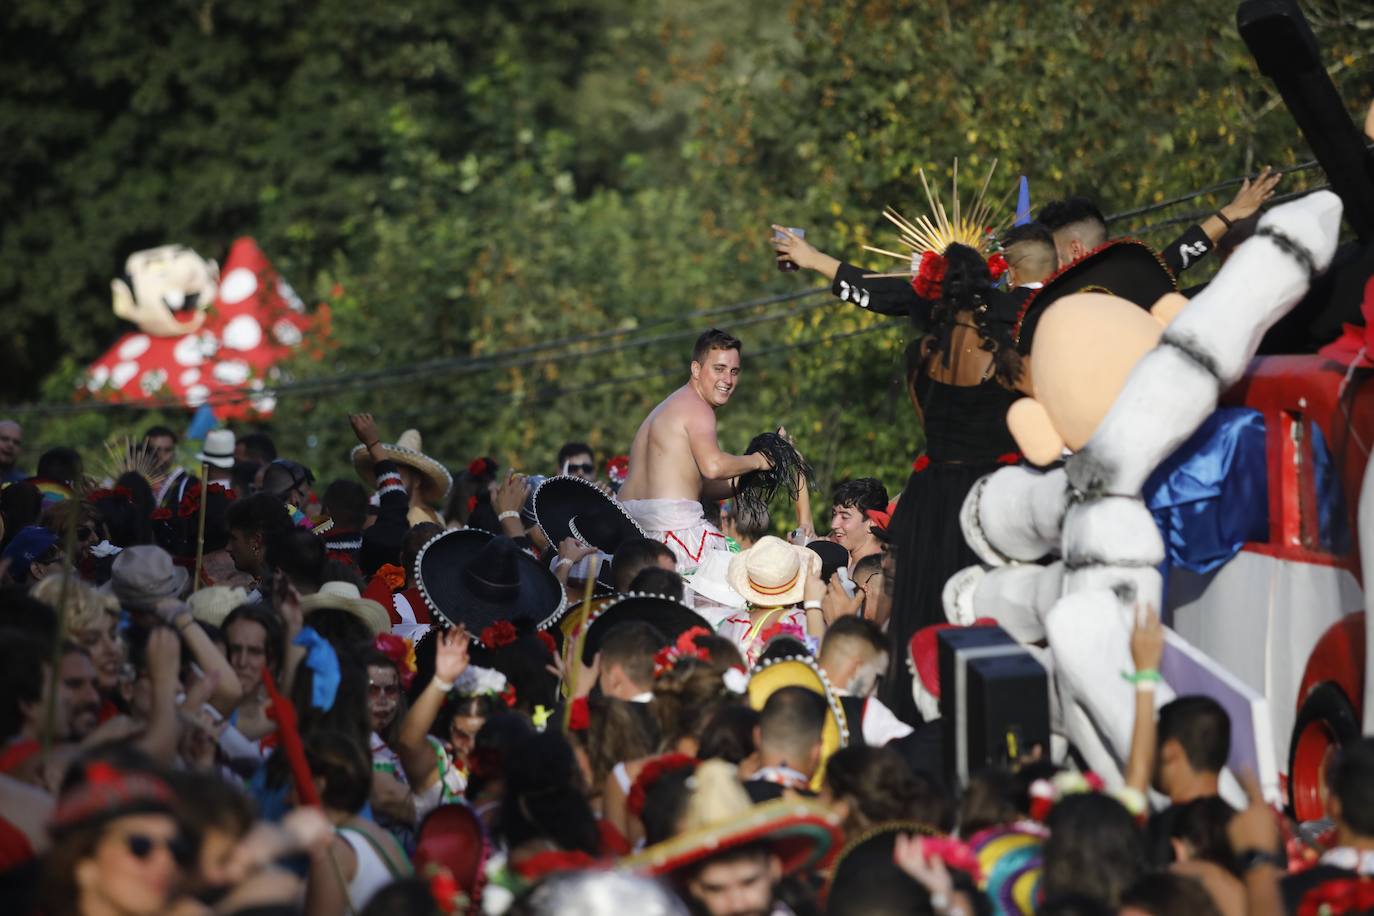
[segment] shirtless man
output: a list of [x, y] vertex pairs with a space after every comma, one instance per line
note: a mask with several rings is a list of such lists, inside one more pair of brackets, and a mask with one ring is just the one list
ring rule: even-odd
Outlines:
[[771, 466], [762, 454], [738, 456], [722, 452], [717, 441], [715, 412], [729, 401], [740, 372], [740, 340], [715, 328], [702, 334], [695, 343], [688, 382], [659, 404], [642, 423], [631, 446], [628, 477], [618, 496], [649, 537], [664, 542], [675, 554], [680, 573], [696, 568], [706, 550], [726, 548], [725, 536], [705, 519], [700, 505], [703, 499], [724, 499], [733, 493], [735, 479], [749, 471], [766, 470]]

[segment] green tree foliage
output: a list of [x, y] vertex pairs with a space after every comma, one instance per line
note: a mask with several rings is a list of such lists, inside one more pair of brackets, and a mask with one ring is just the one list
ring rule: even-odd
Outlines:
[[[784, 7], [713, 0], [531, 0], [527, 3], [331, 0], [226, 3], [15, 0], [0, 15], [0, 75], [8, 89], [0, 104], [0, 299], [11, 321], [0, 366], [5, 391], [28, 397], [47, 373], [46, 396], [63, 400], [78, 369], [116, 334], [106, 288], [132, 249], [177, 240], [219, 257], [236, 234], [252, 234], [287, 277], [331, 306], [331, 346], [322, 360], [294, 359], [290, 378], [335, 380], [281, 399], [272, 427], [283, 447], [327, 474], [346, 473], [347, 410], [374, 410], [390, 436], [417, 425], [433, 453], [458, 468], [480, 453], [528, 471], [548, 472], [561, 441], [582, 437], [607, 454], [624, 451], [642, 414], [685, 376], [691, 339], [714, 323], [745, 338], [745, 379], [721, 418], [722, 444], [738, 450], [754, 433], [785, 422], [817, 465], [822, 483], [874, 472], [896, 491], [920, 445], [920, 429], [895, 382], [912, 328], [818, 296], [712, 313], [723, 305], [817, 286], [816, 278], [778, 274], [765, 240], [770, 221], [803, 227], [823, 250], [881, 270], [892, 265], [861, 247], [892, 241], [880, 209], [925, 210], [918, 171], [945, 190], [956, 155], [965, 196], [995, 157], [999, 198], [1025, 173], [1037, 203], [1068, 193], [1094, 193], [1108, 213], [1136, 207], [1270, 165], [1293, 165], [1311, 154], [1234, 31], [1233, 4], [1051, 0], [1035, 4], [962, 0], [796, 0]], [[1361, 33], [1338, 22], [1320, 32], [1334, 74], [1354, 112], [1368, 100]], [[142, 420], [114, 412], [71, 419], [28, 417], [33, 442], [92, 441]], [[1158, 223], [1225, 203], [1229, 190], [1115, 226], [1161, 244], [1184, 226]], [[1289, 179], [1286, 189], [1322, 181], [1311, 171]]]

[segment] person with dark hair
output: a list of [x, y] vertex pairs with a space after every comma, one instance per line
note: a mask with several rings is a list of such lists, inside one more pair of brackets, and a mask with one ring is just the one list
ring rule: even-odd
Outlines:
[[656, 566], [663, 569], [677, 571], [675, 554], [662, 542], [644, 538], [631, 538], [622, 542], [613, 555], [612, 560], [612, 572], [617, 593], [624, 594], [634, 591], [631, 586], [636, 576], [644, 569]]
[[822, 803], [829, 805], [844, 822], [846, 836], [851, 839], [875, 824], [896, 820], [916, 821], [938, 831], [945, 831], [952, 819], [952, 802], [933, 778], [912, 772], [899, 754], [889, 749], [857, 745], [842, 748], [829, 757], [826, 764], [825, 783], [820, 796]]
[[574, 476], [590, 481], [596, 481], [596, 464], [593, 449], [584, 442], [567, 442], [559, 450], [557, 456], [557, 475]]
[[175, 464], [179, 436], [167, 426], [155, 425], [146, 430], [138, 448], [151, 458], [155, 470], [163, 476], [161, 484], [155, 495], [156, 505], [175, 511], [185, 497], [187, 488], [198, 479], [185, 469]]
[[293, 524], [299, 527], [311, 527], [304, 511], [310, 500], [310, 489], [314, 481], [314, 475], [307, 467], [293, 460], [279, 458], [269, 463], [263, 472], [261, 486], [262, 492], [270, 494], [285, 504], [292, 518]]
[[822, 735], [828, 710], [825, 698], [805, 687], [781, 687], [770, 696], [760, 712], [757, 739], [761, 766], [745, 785], [754, 803], [782, 797], [785, 791], [807, 796], [816, 794], [810, 789], [810, 781], [820, 764], [822, 753]]
[[[1374, 737], [1363, 737], [1339, 748], [1326, 768], [1326, 813], [1335, 826], [1335, 844], [1322, 854], [1317, 865], [1306, 871], [1284, 877], [1280, 883], [1283, 900], [1288, 913], [1298, 912], [1305, 895], [1329, 882], [1368, 880], [1374, 873]], [[1248, 845], [1234, 849], [1241, 872], [1248, 882], [1252, 870], [1264, 865], [1282, 872], [1284, 857], [1276, 826], [1271, 837], [1264, 845]], [[1237, 845], [1236, 824], [1233, 820], [1231, 831], [1233, 845]], [[1252, 812], [1246, 811], [1236, 817], [1237, 822]]]
[[685, 589], [683, 578], [676, 571], [657, 567], [648, 567], [640, 571], [630, 583], [629, 592], [665, 596], [677, 601], [682, 601]]
[[759, 722], [759, 713], [748, 706], [735, 705], [719, 708], [707, 724], [702, 734], [697, 756], [699, 760], [721, 759], [738, 766], [741, 779], [748, 779], [758, 768], [758, 750], [754, 735]]
[[742, 503], [736, 500], [730, 500], [727, 509], [721, 509], [721, 529], [728, 539], [733, 540], [740, 550], [747, 550], [770, 531], [772, 522], [767, 506], [749, 501]]
[[316, 594], [323, 584], [327, 556], [324, 541], [306, 529], [290, 528], [277, 531], [268, 537], [266, 548], [266, 565], [285, 577], [300, 597]]
[[[1194, 224], [1160, 252], [1170, 272], [1176, 275], [1194, 265], [1208, 253], [1233, 224], [1254, 215], [1273, 194], [1281, 176], [1266, 167], [1253, 179], [1245, 179], [1233, 199], [1200, 224]], [[1089, 198], [1077, 196], [1048, 203], [1039, 212], [1037, 220], [1052, 232], [1061, 267], [1073, 263], [1107, 243], [1108, 239], [1107, 222], [1101, 211]]]
[[1002, 234], [1001, 243], [1008, 266], [1009, 285], [1013, 289], [1027, 288], [1032, 289], [1039, 288], [1058, 268], [1058, 257], [1053, 234], [1043, 223], [1030, 222], [1013, 228]]
[[[307, 912], [341, 912], [361, 909], [376, 892], [394, 880], [411, 874], [410, 861], [391, 835], [361, 813], [368, 800], [372, 781], [372, 769], [364, 748], [359, 746], [352, 736], [331, 731], [319, 731], [303, 736], [307, 761], [313, 778], [322, 785], [319, 791], [321, 804], [326, 815], [336, 828], [334, 841], [327, 848], [311, 854]], [[340, 887], [340, 877], [346, 889]]]
[[888, 667], [886, 638], [879, 626], [870, 620], [851, 615], [838, 618], [830, 624], [823, 639], [817, 661], [839, 697], [851, 730], [851, 740], [858, 739], [869, 745], [880, 747], [891, 741], [904, 738], [912, 733], [912, 727], [898, 719], [875, 695], [879, 681]]
[[1160, 708], [1157, 721], [1157, 758], [1154, 770], [1154, 785], [1176, 805], [1217, 794], [1220, 775], [1230, 754], [1230, 720], [1225, 710], [1212, 698], [1200, 695], [1180, 697]]
[[243, 462], [253, 462], [259, 464], [266, 464], [276, 459], [278, 455], [274, 440], [265, 432], [261, 431], [247, 432], [236, 439], [235, 448], [235, 460]]
[[667, 543], [683, 571], [699, 566], [705, 550], [727, 549], [724, 535], [704, 518], [701, 500], [727, 498], [735, 492], [738, 478], [752, 471], [769, 471], [773, 465], [762, 451], [740, 456], [721, 451], [717, 438], [715, 413], [730, 401], [740, 374], [741, 341], [723, 331], [711, 328], [699, 337], [693, 349], [689, 380], [652, 410], [639, 428], [632, 443], [628, 477], [618, 494], [625, 508], [650, 538]]
[[888, 505], [888, 492], [877, 478], [865, 477], [843, 482], [835, 488], [832, 499], [830, 540], [840, 543], [849, 554], [848, 568], [851, 574], [856, 563], [862, 558], [881, 553], [884, 544], [873, 534], [873, 528], [885, 526], [868, 513], [872, 512], [885, 513]]
[[1122, 895], [1119, 913], [1123, 916], [1221, 916], [1222, 912], [1199, 880], [1185, 875], [1168, 872], [1157, 872], [1143, 876]]
[[357, 565], [362, 545], [363, 530], [366, 526], [368, 511], [368, 498], [366, 490], [355, 480], [335, 479], [327, 486], [321, 499], [321, 510], [328, 522], [327, 527], [318, 532], [324, 540], [326, 550], [330, 558]]
[[275, 731], [275, 724], [267, 714], [267, 696], [262, 676], [263, 669], [269, 670], [277, 683], [282, 684], [287, 650], [285, 624], [280, 615], [265, 604], [253, 603], [238, 606], [225, 618], [222, 627], [226, 645], [226, 655], [238, 678], [242, 693], [239, 704], [229, 715], [220, 739], [220, 749], [234, 769], [252, 771], [268, 753], [264, 740]]
[[662, 633], [649, 624], [641, 621], [627, 621], [613, 627], [601, 642], [598, 665], [598, 685], [602, 694], [623, 700], [648, 704], [653, 698], [655, 654], [668, 642]]
[[36, 479], [63, 485], [69, 489], [74, 489], [83, 479], [83, 463], [79, 453], [74, 449], [64, 446], [58, 446], [48, 450], [40, 456], [35, 473]]
[[255, 590], [267, 568], [266, 555], [268, 544], [274, 537], [290, 532], [292, 528], [290, 517], [282, 502], [268, 493], [261, 493], [233, 501], [226, 512], [230, 535], [228, 548], [236, 569], [253, 577]]
[[524, 861], [548, 851], [584, 854], [589, 865], [601, 853], [601, 835], [590, 806], [582, 790], [580, 772], [573, 750], [561, 733], [552, 730], [530, 735], [514, 744], [505, 756], [505, 783], [499, 823], [499, 830], [509, 850], [509, 861], [517, 870]]
[[1058, 802], [1051, 811], [1047, 824], [1050, 834], [1044, 848], [1044, 889], [1046, 896], [1065, 894], [1081, 894], [1101, 901], [1112, 907], [1120, 907], [1123, 894], [1142, 875], [1145, 859], [1144, 841], [1133, 817], [1121, 803], [1104, 794], [1090, 793], [1070, 796]]

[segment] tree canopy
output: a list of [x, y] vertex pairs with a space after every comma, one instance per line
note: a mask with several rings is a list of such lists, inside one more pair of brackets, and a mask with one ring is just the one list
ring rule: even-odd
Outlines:
[[[894, 380], [913, 328], [819, 296], [778, 297], [816, 287], [816, 277], [778, 273], [767, 244], [769, 222], [806, 227], [809, 239], [835, 256], [883, 268], [861, 245], [891, 241], [881, 209], [923, 210], [919, 170], [945, 187], [956, 155], [968, 184], [997, 158], [996, 196], [1027, 174], [1035, 201], [1089, 192], [1110, 214], [1310, 156], [1295, 125], [1236, 35], [1233, 4], [1110, 0], [838, 0], [746, 5], [719, 0], [529, 0], [525, 3], [337, 0], [11, 0], [0, 13], [0, 207], [0, 302], [8, 319], [0, 356], [5, 401], [69, 402], [77, 372], [119, 333], [108, 290], [131, 250], [175, 240], [219, 259], [235, 236], [250, 234], [308, 301], [330, 303], [330, 344], [323, 358], [302, 355], [286, 367], [289, 380], [320, 384], [282, 392], [271, 426], [281, 448], [327, 475], [347, 472], [348, 410], [373, 410], [389, 436], [416, 425], [433, 455], [458, 468], [482, 453], [529, 472], [549, 472], [559, 443], [584, 438], [605, 455], [625, 451], [642, 414], [686, 375], [691, 339], [716, 324], [745, 339], [744, 384], [721, 418], [722, 445], [739, 450], [754, 433], [785, 423], [817, 465], [822, 484], [871, 472], [897, 490], [920, 443], [919, 427]], [[57, 442], [88, 446], [148, 423], [147, 415], [125, 410], [24, 414], [31, 451]], [[1368, 102], [1364, 32], [1338, 17], [1318, 22], [1327, 60], [1353, 113]], [[1159, 224], [1226, 203], [1228, 190], [1112, 226], [1159, 243], [1182, 226]], [[1322, 183], [1319, 170], [1290, 175], [1281, 191]]]

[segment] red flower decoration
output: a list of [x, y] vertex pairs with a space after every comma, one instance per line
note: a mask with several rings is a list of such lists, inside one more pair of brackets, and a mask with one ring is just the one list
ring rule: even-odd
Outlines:
[[151, 513], [150, 518], [155, 521], [168, 520], [172, 518], [172, 513], [170, 509], [164, 508], [158, 508]]
[[437, 909], [443, 914], [453, 914], [466, 907], [467, 899], [451, 871], [446, 867], [432, 864], [427, 870], [430, 894]]
[[557, 646], [553, 637], [547, 631], [539, 630], [536, 635], [540, 642], [547, 650], [551, 656], [557, 655]]
[[373, 647], [392, 662], [396, 667], [400, 684], [403, 689], [408, 689], [416, 673], [416, 665], [413, 646], [408, 640], [393, 633], [383, 631], [374, 638]]
[[376, 576], [382, 579], [390, 590], [394, 592], [404, 588], [406, 577], [404, 569], [400, 565], [390, 564], [383, 564], [377, 571]]
[[524, 879], [532, 882], [557, 872], [585, 870], [594, 867], [597, 863], [593, 857], [582, 851], [551, 851], [535, 855], [516, 863], [512, 863], [515, 870]]
[[1000, 455], [997, 459], [997, 463], [1003, 465], [1015, 465], [1021, 462], [1023, 456], [1017, 452], [1010, 452]]
[[1374, 882], [1367, 875], [1341, 880], [1329, 880], [1317, 886], [1304, 895], [1298, 909], [1298, 916], [1334, 916], [1346, 913], [1363, 913], [1374, 907]]
[[486, 457], [479, 457], [471, 462], [468, 469], [470, 476], [477, 478], [488, 476], [496, 470], [496, 463], [493, 459]]
[[590, 726], [590, 712], [587, 697], [576, 697], [570, 704], [568, 730], [575, 732], [582, 732], [588, 730]]
[[607, 466], [607, 473], [612, 482], [617, 483], [623, 483], [628, 476], [629, 464], [629, 457], [626, 455], [617, 455], [609, 460]]
[[189, 518], [195, 516], [199, 509], [199, 503], [188, 498], [182, 500], [179, 506], [178, 515], [182, 518]]
[[697, 646], [695, 640], [700, 635], [709, 635], [710, 631], [703, 627], [693, 627], [679, 635], [674, 645], [662, 648], [655, 654], [654, 677], [658, 677], [675, 666], [682, 658], [695, 658], [702, 661], [709, 661], [709, 651]]
[[637, 818], [642, 817], [647, 791], [662, 777], [672, 772], [686, 768], [695, 768], [698, 761], [694, 758], [686, 755], [673, 753], [659, 756], [646, 761], [641, 771], [634, 781], [627, 797], [627, 808]]
[[912, 470], [917, 473], [925, 471], [930, 463], [929, 455], [921, 455], [912, 463]]
[[942, 283], [947, 265], [943, 256], [931, 250], [926, 250], [922, 255], [918, 271], [912, 282], [913, 289], [920, 298], [928, 300], [936, 300], [940, 298]]
[[1009, 268], [1009, 264], [1005, 258], [1001, 253], [994, 253], [987, 261], [988, 268], [991, 276], [994, 281], [999, 280], [1006, 272]]
[[517, 631], [513, 624], [505, 620], [494, 623], [482, 630], [480, 634], [480, 641], [490, 649], [496, 649], [514, 643], [517, 638]]
[[517, 701], [517, 695], [513, 684], [508, 682], [504, 691], [502, 692], [501, 697], [507, 708], [513, 708]]

